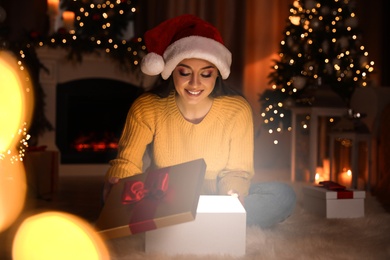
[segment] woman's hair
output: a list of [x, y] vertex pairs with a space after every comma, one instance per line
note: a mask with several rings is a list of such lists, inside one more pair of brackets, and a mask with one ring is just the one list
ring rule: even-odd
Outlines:
[[[226, 96], [243, 96], [241, 92], [233, 88], [227, 84], [222, 80], [220, 76], [219, 75], [216, 79], [215, 85], [213, 90], [210, 95], [213, 97]], [[162, 80], [152, 89], [149, 91], [157, 95], [162, 98], [168, 97], [172, 90], [176, 90], [175, 89], [173, 81], [172, 76], [166, 80]]]

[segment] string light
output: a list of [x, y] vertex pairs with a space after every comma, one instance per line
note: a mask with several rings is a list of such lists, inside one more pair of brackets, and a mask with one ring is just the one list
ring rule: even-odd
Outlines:
[[13, 138], [20, 140], [19, 143], [17, 151], [15, 152], [9, 149], [6, 151], [0, 152], [0, 160], [2, 160], [9, 159], [12, 164], [16, 163], [17, 162], [22, 162], [25, 155], [25, 153], [29, 146], [28, 141], [29, 141], [31, 137], [27, 132], [27, 127], [26, 129], [27, 122], [23, 122], [23, 127], [18, 130], [18, 136]]
[[[67, 2], [66, 9], [75, 13], [74, 29], [68, 31], [64, 28], [60, 28], [46, 39], [43, 40], [39, 39], [39, 44], [35, 43], [37, 47], [61, 47], [71, 50], [68, 58], [75, 58], [79, 59], [83, 53], [91, 53], [98, 49], [102, 50], [111, 57], [123, 63], [121, 67], [128, 70], [137, 70], [141, 59], [141, 51], [146, 51], [142, 38], [132, 39], [123, 39], [123, 34], [126, 29], [127, 24], [137, 10], [136, 6], [137, 0], [129, 1], [124, 1], [118, 0], [116, 1], [105, 1], [99, 4], [93, 3], [90, 1], [71, 1]], [[123, 22], [119, 21], [117, 15], [122, 16]], [[140, 50], [135, 52], [132, 50]]]

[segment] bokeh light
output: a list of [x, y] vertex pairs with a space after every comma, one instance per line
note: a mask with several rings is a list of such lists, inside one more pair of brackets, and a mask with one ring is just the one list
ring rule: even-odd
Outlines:
[[87, 222], [80, 218], [67, 213], [57, 212], [52, 211], [38, 214], [24, 220], [17, 232], [13, 242], [12, 255], [14, 260], [25, 259], [31, 259], [48, 260], [56, 259], [73, 260], [80, 259], [84, 260], [105, 259], [109, 259], [108, 251], [102, 239], [94, 229]]
[[20, 140], [20, 128], [27, 128], [31, 117], [31, 112], [33, 108], [32, 98], [33, 94], [30, 79], [27, 71], [20, 65], [15, 57], [9, 51], [0, 51], [0, 147], [0, 232], [9, 227], [15, 220], [23, 209], [26, 191], [26, 179], [23, 164], [18, 160], [11, 160], [7, 157], [13, 158], [13, 154], [19, 154], [17, 151], [17, 145]]
[[4, 152], [13, 148], [18, 141], [15, 137], [18, 131], [25, 121], [31, 118], [32, 106], [32, 90], [31, 83], [27, 72], [19, 66], [15, 57], [10, 53], [6, 51], [0, 51], [0, 126], [0, 152]]
[[13, 163], [9, 160], [0, 160], [0, 232], [6, 229], [14, 222], [21, 212], [23, 208], [24, 204], [27, 187], [26, 186], [26, 179], [23, 164], [21, 163]]

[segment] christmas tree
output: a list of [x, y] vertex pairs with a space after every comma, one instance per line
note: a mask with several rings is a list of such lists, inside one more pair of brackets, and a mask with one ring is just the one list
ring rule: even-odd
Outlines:
[[284, 32], [284, 38], [280, 44], [279, 59], [273, 61], [272, 71], [269, 76], [272, 89], [267, 90], [260, 96], [261, 110], [261, 115], [263, 119], [263, 125], [271, 133], [280, 132], [284, 129], [291, 129], [289, 106], [312, 106], [315, 102], [315, 94], [318, 90], [328, 88], [348, 105], [354, 90], [359, 87], [364, 87], [368, 85], [369, 74], [373, 71], [373, 62], [368, 60], [368, 54], [362, 43], [362, 37], [354, 10], [356, 6], [354, 0], [296, 0], [290, 7], [290, 12]]

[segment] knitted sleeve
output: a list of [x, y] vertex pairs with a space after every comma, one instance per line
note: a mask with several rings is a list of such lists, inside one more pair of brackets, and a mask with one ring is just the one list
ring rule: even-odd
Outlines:
[[143, 158], [147, 145], [152, 142], [155, 126], [155, 114], [153, 102], [155, 98], [152, 94], [148, 94], [140, 97], [134, 102], [128, 113], [123, 131], [118, 146], [118, 154], [116, 159], [110, 161], [110, 166], [111, 166], [106, 174], [106, 178], [113, 177], [123, 178], [142, 173], [143, 163]]
[[230, 190], [234, 190], [241, 196], [246, 196], [248, 193], [250, 182], [254, 174], [253, 158], [254, 148], [254, 138], [253, 115], [250, 105], [245, 101], [243, 100], [237, 104], [238, 108], [234, 112], [234, 116], [232, 122], [233, 124], [229, 138], [230, 145], [229, 156], [229, 160], [225, 170], [219, 173], [218, 180], [218, 190], [219, 194], [226, 194]]

